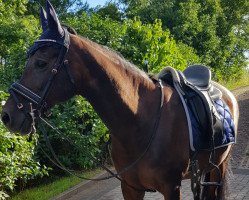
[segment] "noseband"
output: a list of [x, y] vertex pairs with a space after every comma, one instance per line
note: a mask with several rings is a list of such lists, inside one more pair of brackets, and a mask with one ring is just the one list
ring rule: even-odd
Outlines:
[[[29, 57], [35, 53], [38, 49], [45, 46], [49, 46], [55, 44], [59, 44], [60, 48], [59, 54], [54, 64], [49, 78], [41, 94], [42, 95], [39, 95], [34, 92], [23, 85], [18, 81], [12, 84], [10, 88], [9, 87], [9, 92], [13, 97], [17, 105], [18, 110], [23, 108], [23, 104], [21, 102], [18, 98], [17, 94], [21, 96], [29, 101], [33, 104], [35, 105], [35, 109], [40, 115], [43, 110], [46, 110], [47, 102], [46, 104], [46, 99], [52, 85], [53, 81], [55, 77], [63, 66], [68, 64], [68, 61], [64, 59], [69, 48], [70, 43], [70, 39], [68, 31], [66, 29], [62, 29], [64, 30], [64, 36], [62, 41], [60, 40], [46, 39], [42, 39], [35, 41], [34, 45], [29, 49], [28, 54]], [[70, 78], [71, 80], [71, 75]]]

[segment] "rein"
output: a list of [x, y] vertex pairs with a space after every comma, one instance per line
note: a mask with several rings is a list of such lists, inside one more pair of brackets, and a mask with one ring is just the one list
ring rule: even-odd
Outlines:
[[[40, 148], [45, 155], [54, 165], [72, 175], [81, 179], [86, 180], [92, 180], [97, 181], [106, 180], [115, 177], [120, 180], [122, 180], [118, 177], [116, 177], [114, 173], [109, 169], [102, 164], [100, 164], [102, 168], [112, 175], [113, 176], [109, 176], [102, 178], [97, 178], [93, 179], [80, 176], [74, 173], [73, 174], [74, 170], [71, 170], [67, 168], [61, 163], [52, 146], [50, 142], [46, 131], [44, 126], [42, 124], [41, 126], [41, 130], [45, 139], [47, 147], [48, 147], [53, 156], [55, 160], [54, 160], [46, 153], [44, 149], [40, 146]], [[64, 133], [60, 131], [52, 125], [46, 120], [44, 118], [40, 117], [40, 118], [43, 122], [54, 130], [61, 135], [66, 138], [68, 142], [79, 148], [79, 146], [77, 145], [68, 138]]]
[[[84, 180], [87, 180], [98, 181], [110, 179], [115, 177], [116, 178], [121, 181], [122, 180], [120, 176], [129, 170], [137, 164], [146, 154], [150, 148], [154, 138], [155, 138], [160, 120], [164, 100], [163, 85], [160, 79], [159, 81], [159, 86], [161, 93], [160, 105], [157, 112], [156, 119], [151, 136], [150, 137], [148, 144], [146, 148], [140, 156], [130, 164], [125, 167], [120, 171], [117, 173], [113, 172], [104, 165], [100, 163], [101, 167], [105, 170], [112, 175], [101, 178], [96, 178], [94, 179], [83, 177], [73, 173], [72, 174], [73, 170], [68, 169], [60, 162], [58, 157], [55, 153], [51, 144], [48, 138], [47, 133], [43, 125], [41, 126], [41, 130], [46, 141], [47, 146], [52, 154], [55, 160], [54, 160], [40, 147], [45, 155], [46, 155], [51, 162], [61, 169], [67, 172], [72, 175]], [[72, 141], [62, 132], [45, 119], [40, 116], [39, 117], [47, 126], [51, 128], [59, 134], [66, 138], [69, 142], [78, 148], [80, 147], [77, 145]]]

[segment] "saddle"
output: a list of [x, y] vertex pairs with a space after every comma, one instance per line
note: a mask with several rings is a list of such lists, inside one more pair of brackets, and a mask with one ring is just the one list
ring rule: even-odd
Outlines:
[[[220, 170], [218, 166], [214, 164], [214, 150], [219, 147], [235, 143], [235, 131], [232, 116], [227, 105], [221, 100], [222, 94], [218, 88], [216, 88], [211, 79], [211, 71], [206, 66], [200, 65], [191, 65], [182, 72], [176, 70], [170, 67], [166, 67], [158, 74], [157, 78], [162, 80], [174, 87], [180, 96], [186, 115], [188, 124], [190, 143], [190, 147], [192, 151], [191, 162], [191, 188], [194, 195], [194, 199], [200, 199], [205, 191], [205, 187], [214, 187], [218, 190], [222, 185], [222, 178]], [[201, 174], [199, 167], [198, 160], [195, 159], [195, 153], [202, 149], [209, 150], [210, 152], [209, 164], [204, 169]], [[205, 178], [212, 168], [219, 180], [213, 182], [206, 182]], [[201, 190], [196, 186], [201, 185]]]
[[[188, 124], [192, 124], [193, 120], [198, 123], [198, 128], [204, 138], [205, 144], [201, 145], [208, 148], [212, 147], [213, 150], [214, 146], [214, 138], [219, 138], [223, 137], [223, 125], [218, 112], [217, 111], [214, 102], [222, 97], [221, 91], [212, 84], [211, 77], [211, 71], [206, 66], [200, 65], [193, 65], [186, 68], [183, 72], [177, 71], [169, 66], [165, 68], [158, 74], [157, 78], [172, 84], [179, 94], [184, 106], [187, 115]], [[192, 151], [196, 150], [193, 144], [193, 137], [190, 133], [190, 144]], [[189, 131], [192, 132], [194, 128], [189, 126]]]

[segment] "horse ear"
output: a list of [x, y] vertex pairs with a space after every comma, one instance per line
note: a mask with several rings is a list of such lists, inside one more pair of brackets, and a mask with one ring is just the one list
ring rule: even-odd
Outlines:
[[60, 34], [61, 35], [63, 34], [63, 30], [60, 23], [56, 13], [52, 5], [49, 0], [47, 0], [46, 5], [46, 10], [47, 16], [48, 26], [51, 31], [54, 31]]
[[46, 11], [41, 7], [40, 12], [40, 19], [42, 27], [43, 32], [45, 32], [48, 28], [48, 24]]

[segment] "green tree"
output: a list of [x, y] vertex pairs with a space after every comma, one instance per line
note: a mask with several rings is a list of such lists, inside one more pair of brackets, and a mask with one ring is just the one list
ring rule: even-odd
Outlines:
[[[240, 1], [239, 7], [235, 1], [228, 3], [228, 1], [220, 1], [212, 0], [204, 2], [200, 1], [189, 0], [188, 2], [183, 2], [179, 4], [179, 10], [176, 12], [177, 16], [176, 25], [173, 29], [173, 33], [177, 39], [195, 48], [202, 59], [202, 62], [212, 67], [216, 73], [217, 80], [222, 78], [226, 80], [230, 78], [236, 78], [240, 75], [241, 71], [246, 65], [246, 59], [244, 55], [245, 52], [248, 47], [247, 38], [242, 25], [248, 25], [248, 20], [246, 23], [245, 17], [247, 14], [244, 8], [247, 7], [247, 12], [248, 12], [249, 8], [245, 1]], [[244, 35], [240, 34], [243, 32]]]
[[[12, 1], [8, 0], [0, 0], [0, 25], [1, 23], [0, 32], [0, 72], [1, 76], [0, 83], [0, 102], [4, 101], [8, 95], [2, 91], [2, 90], [7, 88], [11, 82], [19, 76], [24, 66], [26, 58], [26, 48], [32, 43], [38, 32], [38, 21], [32, 15], [25, 16], [27, 0], [16, 0]], [[1, 121], [0, 122], [0, 199], [4, 199], [7, 196], [6, 191], [13, 190], [17, 180], [25, 182], [30, 179], [47, 174], [47, 169], [45, 166], [41, 166], [39, 162], [35, 159], [35, 149], [37, 138], [28, 143], [27, 138], [12, 134], [5, 129]], [[2, 110], [0, 106], [0, 112]]]
[[[99, 162], [97, 160], [103, 156], [106, 152], [102, 151], [104, 147], [104, 143], [108, 141], [109, 137], [109, 132], [89, 103], [81, 97], [77, 96], [61, 105], [56, 105], [52, 110], [52, 114], [49, 120], [54, 126], [58, 128], [61, 132], [60, 134], [53, 130], [48, 127], [45, 128], [48, 132], [48, 137], [56, 154], [61, 162], [68, 168], [73, 169], [79, 169], [79, 170], [92, 168], [98, 166]], [[38, 151], [39, 157], [47, 166], [54, 168], [56, 172], [57, 170], [56, 166], [52, 165], [49, 159], [44, 156], [44, 152]], [[49, 155], [51, 155], [46, 143], [45, 138], [41, 137], [40, 140], [40, 144], [47, 153]]]
[[1, 88], [5, 88], [7, 84], [8, 85], [19, 76], [24, 66], [26, 58], [26, 50], [32, 43], [37, 36], [39, 31], [38, 20], [31, 15], [25, 15], [26, 9], [27, 0], [18, 0], [12, 1], [8, 0], [4, 1], [0, 0], [0, 22], [1, 26], [0, 31], [0, 69], [1, 77], [0, 84]]
[[177, 43], [171, 35], [168, 30], [164, 31], [162, 28], [161, 20], [157, 20], [152, 24], [143, 24], [138, 18], [137, 19], [125, 21], [125, 27], [126, 31], [122, 38], [120, 46], [118, 50], [127, 58], [137, 65], [142, 69], [145, 61], [149, 61], [149, 71], [157, 73], [166, 66], [171, 66], [177, 69], [184, 70], [188, 64], [192, 64], [198, 62], [199, 60], [193, 49], [181, 43]]
[[244, 55], [245, 51], [248, 51], [248, 26], [249, 4], [249, 0], [234, 1], [220, 0], [222, 1], [214, 0], [203, 1], [201, 0], [143, 0], [136, 1], [132, 0], [122, 0], [120, 1], [126, 5], [126, 16], [132, 18], [135, 16], [140, 16], [142, 22], [151, 23], [156, 19], [161, 19], [164, 28], [168, 28], [176, 40], [188, 45], [192, 47], [196, 50], [198, 55], [202, 58], [202, 62], [212, 67], [216, 73], [218, 79], [222, 78], [226, 79], [240, 75], [241, 70], [246, 66], [246, 59]]
[[127, 59], [139, 67], [143, 68], [145, 60], [149, 62], [150, 72], [158, 72], [164, 67], [168, 65], [172, 66], [178, 69], [184, 69], [189, 64], [197, 63], [200, 60], [193, 49], [182, 43], [177, 43], [171, 35], [169, 31], [163, 31], [161, 20], [157, 20], [152, 24], [143, 24], [140, 19], [136, 18], [133, 20], [125, 20], [122, 22], [114, 21], [109, 18], [101, 18], [101, 16], [94, 14], [90, 15], [84, 14], [83, 15], [70, 17], [64, 22], [75, 28], [78, 33], [100, 44], [105, 45], [119, 52]]
[[[73, 13], [81, 11], [88, 11], [90, 10], [89, 5], [87, 2], [88, 1], [76, 0], [50, 0], [50, 1], [56, 10], [57, 14], [61, 17], [66, 17], [69, 13]], [[27, 4], [27, 10], [26, 14], [33, 15], [37, 17], [38, 19], [39, 15], [39, 12], [38, 12], [41, 6], [45, 7], [46, 3], [46, 0], [38, 0], [40, 1], [34, 0], [29, 0]]]
[[123, 17], [123, 14], [119, 9], [118, 5], [114, 3], [109, 2], [109, 3], [102, 7], [97, 7], [95, 13], [96, 13], [102, 17], [102, 18], [106, 18], [107, 17], [113, 19], [111, 20], [121, 21]]
[[178, 0], [120, 0], [120, 3], [124, 4], [124, 13], [128, 18], [132, 19], [135, 17], [140, 17], [141, 21], [144, 22], [148, 23], [152, 23], [157, 19], [163, 20], [162, 21], [164, 28], [167, 23], [167, 28], [171, 27], [172, 20], [174, 13], [177, 1]]

